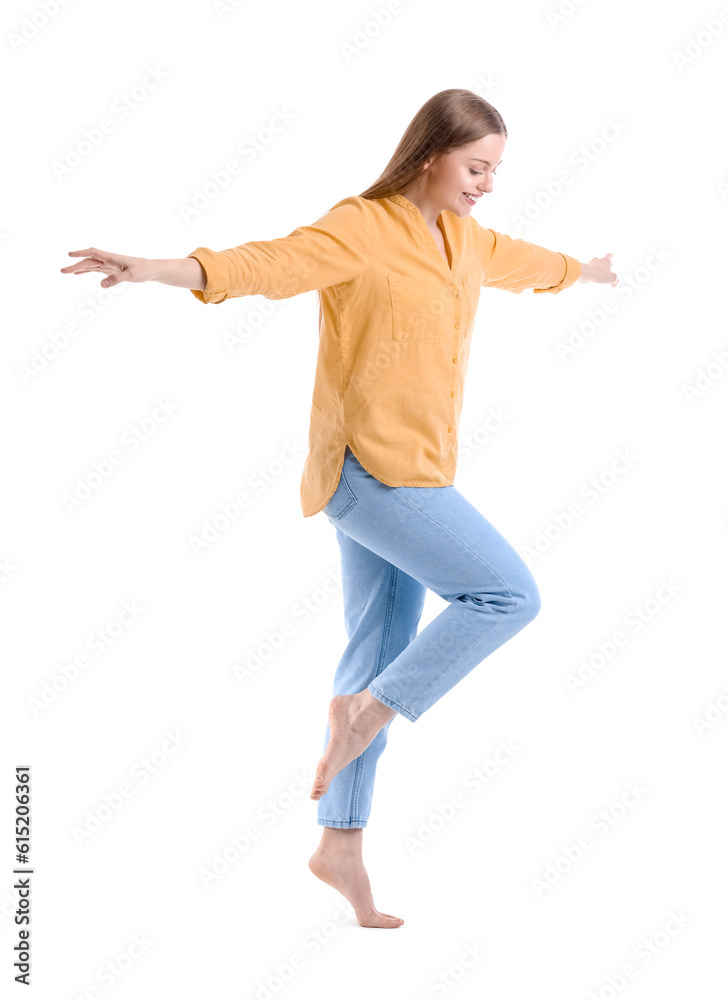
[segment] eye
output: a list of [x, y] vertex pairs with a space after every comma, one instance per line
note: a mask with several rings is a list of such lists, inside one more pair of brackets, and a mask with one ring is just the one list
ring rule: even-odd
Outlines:
[[477, 175], [481, 173], [483, 173], [482, 172], [474, 170], [473, 168], [469, 168], [472, 175]]

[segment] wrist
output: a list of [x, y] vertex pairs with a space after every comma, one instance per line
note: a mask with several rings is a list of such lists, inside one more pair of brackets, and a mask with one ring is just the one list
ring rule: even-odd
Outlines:
[[169, 268], [170, 260], [152, 258], [146, 260], [144, 270], [146, 275], [145, 280], [150, 281], [155, 281], [164, 283], [168, 280], [170, 272]]
[[204, 290], [206, 283], [206, 276], [202, 267], [194, 257], [162, 259], [147, 259], [145, 268], [146, 280], [151, 280], [178, 287], [200, 290]]
[[578, 281], [585, 283], [591, 281], [591, 273], [589, 264], [580, 262], [581, 273]]

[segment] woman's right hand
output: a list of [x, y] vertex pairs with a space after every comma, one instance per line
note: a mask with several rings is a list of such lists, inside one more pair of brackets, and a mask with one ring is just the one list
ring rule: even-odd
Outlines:
[[138, 257], [133, 257], [110, 253], [93, 248], [88, 248], [84, 250], [70, 251], [69, 256], [86, 258], [60, 269], [61, 273], [78, 274], [90, 271], [100, 272], [108, 276], [100, 282], [102, 288], [110, 287], [125, 281], [136, 283], [154, 280], [153, 275], [154, 260]]
[[595, 282], [596, 283], [609, 283], [614, 287], [620, 282], [616, 274], [612, 269], [613, 265], [611, 260], [614, 252], [610, 252], [601, 258], [593, 257], [589, 263], [580, 262], [581, 270], [581, 274], [578, 280], [583, 283]]

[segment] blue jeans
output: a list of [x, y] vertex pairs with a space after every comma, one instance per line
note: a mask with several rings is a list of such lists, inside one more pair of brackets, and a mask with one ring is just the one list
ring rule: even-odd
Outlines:
[[[367, 688], [373, 696], [413, 723], [477, 665], [531, 621], [540, 610], [540, 595], [530, 569], [506, 540], [455, 487], [389, 487], [367, 473], [347, 445], [338, 487], [323, 510], [335, 530], [341, 554], [345, 626], [349, 639], [334, 676], [333, 695], [354, 694]], [[396, 716], [383, 727], [366, 749], [334, 777], [326, 793], [318, 800], [318, 825], [342, 828], [365, 827], [370, 814], [377, 761], [385, 748], [389, 726]], [[450, 604], [418, 634], [418, 628], [428, 587]], [[327, 723], [324, 749], [331, 733]]]

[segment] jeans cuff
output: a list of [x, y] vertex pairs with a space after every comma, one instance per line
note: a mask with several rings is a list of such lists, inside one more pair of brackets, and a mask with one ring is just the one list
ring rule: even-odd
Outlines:
[[363, 828], [367, 826], [367, 820], [353, 820], [343, 821], [318, 818], [317, 821], [318, 825], [330, 826], [340, 828]]
[[372, 683], [367, 687], [371, 694], [379, 700], [402, 715], [410, 721], [417, 721], [418, 717], [399, 703], [394, 701], [383, 694]]

